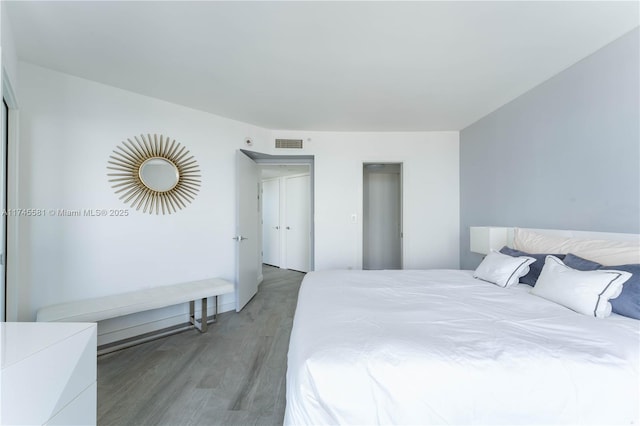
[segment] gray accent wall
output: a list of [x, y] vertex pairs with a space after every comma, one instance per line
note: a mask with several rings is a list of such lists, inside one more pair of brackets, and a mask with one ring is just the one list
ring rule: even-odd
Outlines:
[[460, 146], [461, 268], [475, 269], [482, 257], [469, 251], [469, 226], [501, 226], [634, 233], [640, 233], [640, 30], [637, 28], [461, 131]]

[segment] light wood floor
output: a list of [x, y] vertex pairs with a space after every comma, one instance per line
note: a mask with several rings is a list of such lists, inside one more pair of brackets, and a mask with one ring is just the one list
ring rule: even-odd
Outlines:
[[263, 268], [264, 280], [257, 295], [240, 313], [230, 312], [220, 314], [216, 323], [210, 324], [208, 332], [204, 334], [191, 330], [103, 356], [98, 358], [98, 425], [281, 425], [284, 417], [286, 357], [299, 286], [304, 274], [266, 266]]

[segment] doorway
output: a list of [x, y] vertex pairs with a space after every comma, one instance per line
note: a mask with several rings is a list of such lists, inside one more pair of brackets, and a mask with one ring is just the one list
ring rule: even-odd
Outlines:
[[310, 166], [305, 164], [262, 165], [262, 262], [268, 265], [304, 272], [311, 270], [311, 189]]
[[236, 310], [240, 311], [258, 290], [258, 283], [263, 281], [262, 268], [262, 199], [260, 188], [260, 167], [266, 165], [304, 165], [308, 168], [309, 206], [308, 214], [309, 228], [309, 265], [308, 270], [314, 270], [314, 250], [313, 213], [314, 209], [313, 196], [314, 156], [310, 155], [291, 155], [287, 156], [273, 155], [240, 149], [236, 153], [236, 232], [233, 238], [236, 242]]
[[402, 269], [402, 242], [403, 238], [402, 225], [402, 163], [363, 163], [363, 269]]

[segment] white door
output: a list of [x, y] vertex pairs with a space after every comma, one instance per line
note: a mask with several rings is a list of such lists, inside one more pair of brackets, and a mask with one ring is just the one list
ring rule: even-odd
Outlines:
[[310, 256], [310, 176], [304, 176], [290, 177], [285, 179], [285, 195], [286, 199], [285, 216], [286, 260], [286, 268], [305, 272], [309, 272]]
[[262, 186], [263, 190], [262, 194], [263, 210], [262, 208], [263, 220], [263, 263], [275, 266], [280, 267], [280, 179], [264, 180]]
[[236, 282], [235, 288], [236, 298], [236, 311], [240, 311], [251, 299], [257, 293], [258, 281], [258, 266], [259, 258], [258, 246], [259, 196], [259, 169], [257, 164], [238, 149], [236, 156], [236, 234]]

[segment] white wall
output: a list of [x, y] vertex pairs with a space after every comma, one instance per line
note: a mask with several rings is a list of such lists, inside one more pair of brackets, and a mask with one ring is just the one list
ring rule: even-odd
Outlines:
[[[21, 126], [21, 208], [56, 209], [129, 209], [129, 217], [49, 217], [23, 218], [22, 249], [18, 255], [29, 262], [20, 271], [19, 320], [33, 320], [37, 309], [48, 304], [118, 293], [149, 287], [217, 276], [234, 281], [235, 274], [234, 236], [235, 228], [235, 150], [242, 147], [244, 138], [248, 136], [257, 142], [266, 138], [266, 132], [260, 128], [20, 62], [19, 79], [22, 105]], [[184, 210], [172, 215], [148, 215], [127, 206], [113, 192], [107, 177], [107, 160], [112, 151], [124, 140], [141, 133], [162, 134], [172, 137], [189, 149], [198, 161], [202, 172], [202, 187], [195, 201]], [[140, 322], [186, 312], [183, 307], [131, 318], [122, 318], [101, 324], [101, 334]], [[226, 296], [222, 299], [223, 309], [233, 309], [234, 297]], [[168, 322], [184, 322], [183, 316]], [[113, 339], [126, 336], [114, 333]]]
[[[362, 265], [362, 234], [363, 162], [403, 162], [404, 264], [405, 269], [426, 268], [459, 268], [459, 132], [409, 132], [385, 133], [339, 132], [273, 131], [266, 145], [259, 146], [255, 149], [275, 155], [295, 154], [315, 155], [315, 269], [346, 268], [360, 269]], [[275, 149], [275, 138], [304, 139], [304, 148], [300, 150]], [[357, 222], [353, 223], [351, 219], [353, 214], [357, 214]]]
[[[16, 256], [23, 260], [15, 283], [19, 283], [15, 318], [32, 321], [39, 306], [214, 276], [235, 280], [234, 232], [235, 224], [235, 149], [242, 148], [245, 136], [253, 138], [254, 150], [274, 154], [311, 154], [315, 156], [315, 269], [362, 267], [362, 162], [404, 162], [404, 256], [406, 268], [457, 268], [459, 261], [459, 229], [458, 132], [397, 133], [352, 133], [271, 131], [20, 62], [18, 70], [21, 105], [20, 208], [53, 209], [129, 209], [129, 217], [37, 217], [20, 219], [20, 246]], [[126, 206], [114, 194], [108, 182], [106, 165], [109, 155], [123, 139], [142, 133], [156, 133], [170, 136], [187, 147], [198, 160], [202, 171], [202, 189], [194, 203], [176, 214], [163, 216], [145, 215]], [[100, 324], [100, 344], [185, 321], [186, 305], [106, 321]], [[273, 149], [274, 137], [304, 137], [306, 146], [302, 152]], [[222, 310], [233, 309], [234, 300], [232, 296], [222, 298]], [[355, 212], [358, 223], [350, 222]]]
[[0, 2], [0, 38], [2, 69], [12, 84], [15, 84], [17, 73], [17, 63], [18, 63], [12, 29], [10, 21], [5, 9], [5, 2]]

